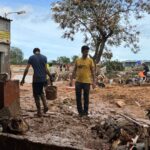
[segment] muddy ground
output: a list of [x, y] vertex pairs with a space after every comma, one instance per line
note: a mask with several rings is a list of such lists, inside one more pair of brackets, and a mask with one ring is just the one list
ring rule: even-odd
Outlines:
[[[89, 117], [79, 117], [77, 113], [76, 106], [74, 88], [68, 88], [68, 81], [60, 81], [53, 84], [58, 87], [57, 99], [48, 101], [48, 105], [49, 109], [48, 113], [41, 118], [36, 117], [36, 109], [33, 97], [32, 96], [32, 87], [31, 83], [25, 83], [24, 86], [20, 86], [20, 96], [21, 114], [26, 121], [30, 125], [30, 130], [25, 133], [24, 137], [29, 139], [33, 141], [51, 144], [55, 144], [65, 146], [69, 146], [74, 147], [78, 149], [90, 149], [94, 150], [96, 149], [100, 150], [102, 149], [104, 150], [109, 149], [108, 139], [100, 137], [99, 135], [92, 130], [96, 125], [100, 125], [103, 121], [108, 119], [115, 118], [124, 119], [123, 117], [117, 114], [125, 114], [134, 118], [138, 118], [147, 119], [145, 110], [150, 107], [150, 86], [135, 86], [110, 84], [106, 84], [106, 88], [101, 88], [91, 89], [90, 95], [89, 112]], [[14, 79], [16, 75], [23, 75], [23, 68], [19, 69], [14, 67], [12, 69], [12, 76]], [[108, 148], [106, 148], [107, 146], [108, 143]]]

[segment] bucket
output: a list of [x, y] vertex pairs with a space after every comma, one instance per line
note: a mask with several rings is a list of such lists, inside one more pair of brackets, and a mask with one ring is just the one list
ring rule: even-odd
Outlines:
[[49, 100], [53, 100], [57, 98], [57, 87], [56, 86], [48, 85], [45, 90], [46, 95], [46, 99]]

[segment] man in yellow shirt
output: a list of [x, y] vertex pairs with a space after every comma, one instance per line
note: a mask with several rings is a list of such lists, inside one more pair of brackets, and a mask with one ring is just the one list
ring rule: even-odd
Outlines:
[[[73, 71], [71, 78], [70, 84], [72, 87], [73, 78], [76, 77], [75, 88], [76, 96], [77, 108], [78, 112], [81, 117], [85, 115], [86, 116], [88, 115], [89, 97], [90, 87], [91, 83], [94, 89], [95, 87], [95, 77], [94, 64], [92, 59], [88, 57], [89, 47], [87, 46], [82, 46], [81, 49], [82, 56], [81, 58], [77, 58]], [[83, 90], [84, 104], [84, 108], [82, 105], [82, 101], [81, 99], [82, 93]]]

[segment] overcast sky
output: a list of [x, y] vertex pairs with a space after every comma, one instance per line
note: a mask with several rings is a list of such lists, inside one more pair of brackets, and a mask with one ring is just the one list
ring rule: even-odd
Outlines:
[[[32, 51], [34, 47], [39, 47], [42, 53], [48, 57], [48, 60], [56, 59], [61, 56], [71, 57], [74, 55], [80, 55], [80, 47], [83, 45], [82, 36], [78, 34], [73, 42], [69, 40], [61, 38], [63, 32], [58, 26], [51, 18], [50, 5], [55, 0], [0, 0], [0, 15], [4, 17], [4, 13], [9, 12], [14, 12], [24, 10], [26, 11], [26, 14], [19, 15], [13, 14], [8, 15], [8, 18], [12, 19], [11, 28], [11, 45], [19, 48], [23, 51], [25, 59], [32, 55]], [[140, 45], [141, 51], [137, 54], [133, 54], [129, 49], [125, 49], [122, 47], [114, 48], [112, 49], [113, 55], [113, 59], [124, 60], [150, 60], [150, 16], [146, 16], [138, 25], [139, 31], [141, 32], [140, 37]]]

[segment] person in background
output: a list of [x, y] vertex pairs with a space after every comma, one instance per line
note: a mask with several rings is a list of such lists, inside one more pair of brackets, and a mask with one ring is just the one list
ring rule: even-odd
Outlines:
[[147, 77], [147, 73], [149, 72], [149, 67], [144, 63], [142, 63], [143, 68], [143, 72], [146, 77]]
[[48, 65], [50, 65], [49, 71], [50, 70], [51, 79], [51, 83], [55, 81], [56, 75], [57, 73], [55, 68], [52, 63]]
[[[75, 62], [75, 64], [70, 81], [70, 86], [72, 86], [73, 82], [74, 75], [76, 77], [75, 88], [76, 97], [77, 109], [80, 117], [89, 115], [88, 114], [89, 103], [89, 99], [90, 85], [91, 83], [94, 89], [95, 87], [95, 77], [94, 64], [92, 59], [88, 57], [89, 47], [87, 46], [82, 46], [81, 49], [82, 57], [77, 59]], [[81, 98], [82, 92], [83, 91], [84, 102], [84, 106], [82, 106], [82, 102]]]
[[63, 65], [61, 64], [59, 65], [60, 71], [61, 73], [62, 71]]
[[50, 73], [47, 68], [47, 57], [41, 54], [39, 48], [34, 48], [33, 51], [33, 55], [29, 57], [27, 66], [26, 67], [24, 72], [23, 77], [20, 84], [23, 85], [25, 82], [25, 78], [27, 74], [30, 67], [31, 65], [34, 71], [33, 78], [32, 86], [33, 94], [33, 95], [37, 109], [37, 114], [40, 118], [42, 115], [40, 103], [40, 100], [41, 98], [44, 108], [43, 112], [46, 113], [48, 110], [48, 108], [45, 96], [43, 90], [44, 86], [46, 82], [46, 75], [47, 73], [50, 79]]
[[66, 67], [66, 71], [69, 71], [70, 69], [70, 64], [67, 64]]
[[63, 70], [66, 71], [66, 66], [67, 65], [63, 64]]

